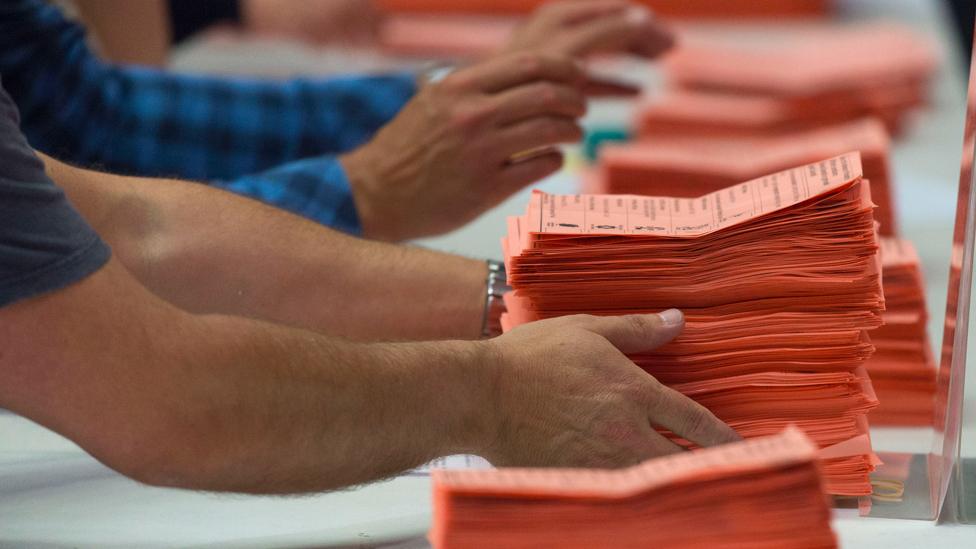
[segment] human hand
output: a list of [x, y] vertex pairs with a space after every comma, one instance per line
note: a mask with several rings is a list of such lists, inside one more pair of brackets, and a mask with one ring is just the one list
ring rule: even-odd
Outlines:
[[496, 401], [485, 413], [495, 414], [496, 431], [488, 436], [491, 442], [480, 452], [496, 466], [577, 466], [609, 468], [633, 465], [649, 458], [681, 451], [680, 447], [655, 431], [652, 426], [660, 426], [704, 447], [741, 440], [737, 434], [705, 408], [675, 390], [665, 387], [622, 354], [651, 350], [672, 340], [684, 327], [683, 315], [675, 309], [663, 313], [614, 317], [568, 316], [527, 324], [489, 342], [493, 346], [498, 366], [494, 390]]
[[552, 54], [579, 57], [602, 52], [628, 52], [650, 58], [656, 57], [674, 45], [674, 36], [648, 9], [625, 0], [560, 0], [542, 6], [516, 31], [502, 52], [534, 51]]
[[396, 241], [442, 233], [463, 225], [523, 187], [556, 171], [562, 166], [562, 153], [547, 147], [580, 140], [583, 132], [575, 121], [585, 113], [585, 99], [581, 90], [583, 76], [580, 67], [571, 59], [530, 53], [522, 53], [498, 57], [457, 71], [437, 83], [425, 85], [392, 122], [380, 130], [372, 141], [340, 159], [348, 175], [364, 234], [370, 238]]

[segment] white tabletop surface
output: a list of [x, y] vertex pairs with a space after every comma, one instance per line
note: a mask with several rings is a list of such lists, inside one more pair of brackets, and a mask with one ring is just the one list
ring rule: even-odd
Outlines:
[[[259, 547], [301, 548], [312, 547], [426, 547], [422, 537], [430, 522], [429, 479], [414, 477], [400, 478], [349, 491], [299, 498], [230, 496], [144, 487], [106, 469], [70, 442], [22, 418], [0, 411], [0, 548]], [[934, 103], [895, 147], [894, 164], [903, 233], [919, 246], [928, 280], [930, 308], [935, 313], [944, 307], [949, 248], [962, 135], [964, 82], [952, 55], [938, 80]], [[859, 518], [854, 511], [837, 510], [834, 525], [844, 547], [914, 548], [919, 547], [976, 547], [976, 527], [937, 526], [930, 522]], [[459, 232], [424, 242], [428, 246], [477, 257], [497, 257], [504, 216], [519, 212], [526, 202], [527, 192], [521, 193]], [[843, 10], [849, 18], [882, 13], [908, 21], [938, 37], [947, 49], [954, 43], [934, 1], [845, 1]], [[875, 445], [880, 449], [926, 451], [928, 440], [924, 433], [907, 428], [875, 431]], [[628, 119], [629, 108], [626, 104], [598, 104], [587, 121], [593, 126]], [[540, 184], [539, 188], [557, 192], [574, 192], [575, 176], [569, 171]], [[207, 53], [184, 53], [183, 66], [206, 65]], [[937, 344], [941, 336], [939, 314], [934, 314], [933, 333]]]

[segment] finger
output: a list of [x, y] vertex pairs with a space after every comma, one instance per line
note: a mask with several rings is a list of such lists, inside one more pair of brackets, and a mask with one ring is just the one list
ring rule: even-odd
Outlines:
[[496, 104], [497, 120], [500, 125], [508, 125], [538, 116], [551, 115], [578, 118], [584, 115], [586, 111], [586, 100], [580, 89], [566, 85], [547, 82], [537, 82], [531, 84], [510, 89], [491, 98], [492, 103]]
[[464, 87], [470, 86], [485, 93], [494, 93], [532, 82], [545, 81], [575, 85], [582, 82], [584, 77], [581, 66], [571, 58], [560, 56], [522, 52], [493, 59], [455, 73], [448, 78]]
[[657, 314], [641, 314], [618, 316], [600, 316], [586, 317], [585, 328], [604, 337], [612, 344], [624, 353], [636, 353], [652, 350], [670, 341], [684, 329], [684, 315], [676, 309], [671, 309]]
[[563, 154], [557, 150], [539, 152], [516, 162], [509, 163], [503, 168], [497, 179], [496, 189], [499, 194], [507, 196], [560, 170], [563, 164]]
[[742, 440], [740, 436], [730, 427], [719, 419], [706, 408], [688, 397], [675, 390], [659, 384], [655, 381], [649, 386], [648, 417], [652, 424], [669, 429], [675, 434], [703, 447], [714, 446]]
[[677, 41], [674, 31], [664, 24], [656, 20], [652, 17], [647, 17], [640, 26], [635, 38], [632, 42], [630, 49], [631, 52], [649, 59], [655, 58], [663, 54], [671, 49], [676, 45]]
[[588, 97], [633, 97], [641, 94], [643, 90], [639, 86], [627, 83], [590, 75], [584, 84], [584, 94]]
[[564, 117], [539, 117], [497, 130], [495, 138], [499, 145], [503, 160], [507, 160], [515, 155], [545, 147], [566, 143], [574, 143], [582, 139], [583, 130], [573, 119]]
[[588, 453], [574, 460], [572, 456], [565, 456], [570, 460], [563, 466], [581, 466], [604, 468], [620, 468], [638, 465], [650, 459], [684, 452], [684, 449], [667, 438], [654, 430], [644, 418], [637, 418], [638, 423], [633, 426], [632, 434], [628, 436], [627, 440], [616, 441], [605, 447], [603, 452]]
[[601, 18], [567, 31], [554, 43], [554, 51], [571, 56], [583, 56], [598, 52], [616, 52], [631, 51], [649, 57], [656, 56], [670, 48], [674, 42], [673, 34], [663, 26], [654, 21], [650, 12], [642, 8], [634, 8], [623, 14]]
[[639, 453], [639, 462], [645, 461], [652, 458], [684, 452], [685, 450], [680, 446], [659, 433], [647, 425], [642, 444]]

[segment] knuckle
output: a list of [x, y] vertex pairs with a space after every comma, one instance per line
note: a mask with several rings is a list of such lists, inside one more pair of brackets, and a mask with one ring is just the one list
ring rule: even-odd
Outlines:
[[548, 119], [546, 120], [541, 120], [537, 130], [537, 134], [540, 139], [549, 142], [554, 142], [563, 140], [571, 135], [567, 123], [559, 120]]
[[516, 61], [523, 75], [529, 78], [535, 78], [542, 75], [544, 68], [544, 60], [539, 54], [527, 52], [525, 52], [518, 54]]
[[494, 114], [494, 109], [491, 105], [471, 103], [460, 106], [454, 110], [451, 116], [451, 126], [456, 130], [464, 132], [471, 130], [477, 127]]
[[688, 410], [688, 411], [683, 423], [689, 435], [694, 436], [698, 436], [707, 432], [711, 422], [709, 414], [702, 407], [696, 406]]
[[563, 98], [561, 99], [560, 103], [565, 105], [566, 110], [576, 115], [581, 115], [585, 113], [587, 108], [586, 102], [582, 95], [573, 89]]
[[647, 376], [647, 381], [640, 386], [640, 393], [641, 399], [646, 407], [653, 409], [667, 409], [667, 407], [662, 405], [667, 398], [667, 389], [653, 377]]
[[628, 315], [622, 318], [632, 330], [637, 333], [640, 334], [646, 333], [651, 327], [646, 317], [642, 315]]
[[596, 316], [585, 314], [575, 314], [562, 317], [568, 323], [577, 324], [583, 326], [590, 325], [596, 320]]
[[573, 122], [566, 120], [562, 120], [559, 124], [559, 138], [564, 139], [568, 141], [575, 140], [581, 137], [581, 129]]
[[550, 121], [547, 121], [540, 124], [539, 137], [545, 141], [550, 142], [557, 140], [561, 137], [560, 129], [558, 123]]
[[[579, 81], [585, 79], [585, 71], [582, 65], [572, 55], [561, 55], [551, 59], [554, 64], [554, 69], [558, 69], [562, 73], [564, 73], [566, 79]], [[568, 49], [568, 46], [563, 47]]]
[[559, 105], [561, 96], [558, 89], [554, 85], [546, 83], [542, 83], [537, 85], [534, 95], [539, 103], [541, 107], [553, 107]]
[[609, 421], [603, 425], [600, 434], [602, 439], [618, 444], [631, 442], [640, 438], [641, 432], [641, 428], [634, 422], [628, 419], [615, 419]]
[[455, 91], [464, 89], [470, 85], [471, 80], [465, 71], [459, 71], [446, 76], [444, 79], [437, 83], [433, 84], [433, 87], [444, 90]]

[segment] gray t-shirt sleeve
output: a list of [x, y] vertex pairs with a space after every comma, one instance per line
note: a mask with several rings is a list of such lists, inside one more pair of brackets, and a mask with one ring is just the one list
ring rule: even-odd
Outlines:
[[15, 106], [3, 88], [0, 79], [0, 306], [65, 287], [80, 280], [102, 267], [111, 255], [110, 249], [70, 204], [62, 191], [46, 176], [42, 162], [33, 152], [19, 129], [19, 117]]

